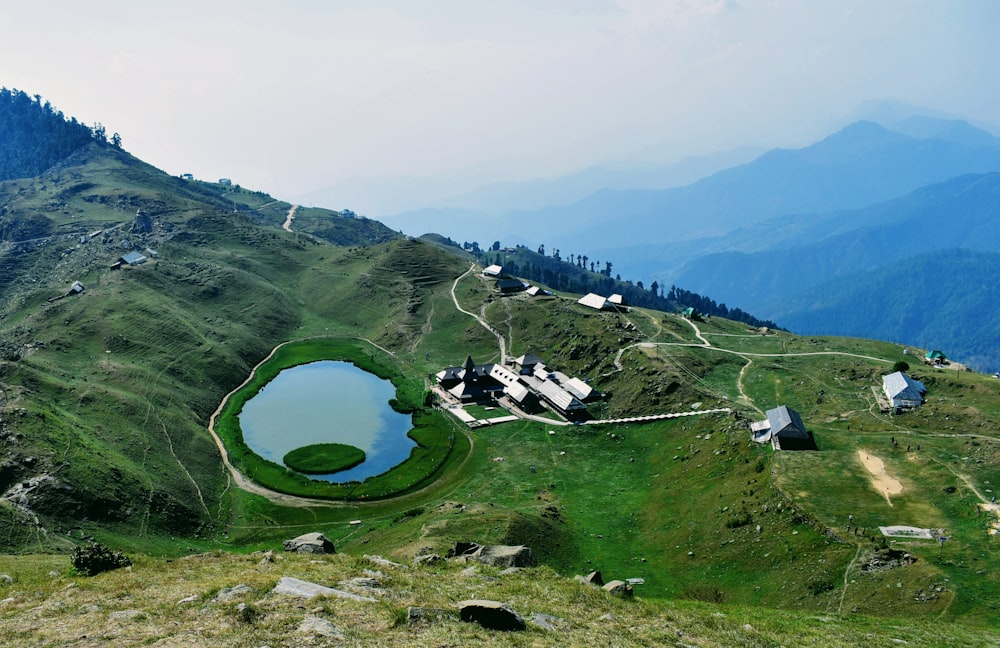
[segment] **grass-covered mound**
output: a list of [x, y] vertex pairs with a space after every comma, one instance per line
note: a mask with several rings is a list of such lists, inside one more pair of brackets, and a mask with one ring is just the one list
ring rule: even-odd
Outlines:
[[[277, 348], [268, 360], [259, 365], [245, 384], [229, 396], [215, 421], [215, 431], [228, 449], [230, 461], [254, 481], [275, 491], [305, 497], [338, 500], [362, 500], [383, 499], [410, 492], [433, 481], [453, 463], [459, 462], [469, 451], [469, 442], [465, 434], [455, 434], [453, 424], [442, 414], [424, 405], [425, 395], [422, 379], [403, 374], [396, 359], [381, 349], [361, 340], [338, 338], [314, 338], [287, 343]], [[283, 369], [320, 360], [337, 360], [350, 362], [360, 369], [392, 382], [398, 391], [389, 404], [398, 411], [412, 414], [414, 428], [407, 435], [417, 443], [406, 461], [381, 474], [370, 477], [362, 482], [332, 483], [310, 479], [306, 475], [265, 459], [254, 453], [244, 441], [238, 418], [243, 406]]]
[[331, 474], [352, 468], [363, 462], [366, 458], [365, 452], [358, 448], [345, 444], [335, 443], [312, 444], [288, 452], [283, 458], [285, 465], [298, 472], [309, 474]]

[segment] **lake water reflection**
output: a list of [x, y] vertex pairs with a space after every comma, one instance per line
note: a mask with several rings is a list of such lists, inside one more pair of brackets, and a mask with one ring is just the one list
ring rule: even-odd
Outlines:
[[282, 465], [284, 455], [299, 447], [320, 443], [341, 443], [355, 446], [365, 451], [367, 460], [352, 469], [329, 475], [310, 475], [311, 478], [338, 483], [364, 479], [384, 472], [406, 460], [416, 443], [406, 435], [412, 427], [411, 417], [392, 410], [387, 401], [395, 397], [395, 387], [388, 381], [361, 370], [348, 362], [320, 361], [283, 370], [256, 395], [245, 404], [239, 418], [244, 439], [248, 447], [261, 457]]

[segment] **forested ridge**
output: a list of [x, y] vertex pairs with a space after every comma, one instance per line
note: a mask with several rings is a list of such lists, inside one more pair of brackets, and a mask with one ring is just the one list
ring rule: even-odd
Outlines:
[[481, 250], [477, 243], [460, 246], [475, 254], [483, 265], [495, 263], [503, 267], [504, 274], [542, 283], [556, 290], [580, 294], [595, 292], [606, 297], [616, 293], [622, 295], [628, 305], [673, 312], [692, 306], [699, 314], [722, 317], [757, 327], [781, 328], [774, 322], [757, 318], [738, 308], [730, 308], [707, 297], [673, 286], [666, 290], [654, 281], [647, 287], [640, 281], [622, 280], [619, 275], [612, 276], [613, 262], [592, 261], [585, 255], [570, 255], [564, 258], [557, 249], [550, 255], [544, 254], [544, 245], [537, 253], [521, 245], [501, 250], [497, 241], [489, 250]]
[[[30, 95], [16, 89], [11, 90], [4, 87], [0, 89], [0, 181], [37, 176], [61, 161], [91, 141], [107, 142], [104, 126], [97, 124], [92, 127], [80, 122], [74, 117], [67, 117], [38, 95]], [[121, 140], [117, 133], [111, 136], [111, 144], [121, 146]]]

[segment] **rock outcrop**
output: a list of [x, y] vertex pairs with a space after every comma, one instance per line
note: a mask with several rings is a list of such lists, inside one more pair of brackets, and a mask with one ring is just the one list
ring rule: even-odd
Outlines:
[[333, 543], [321, 533], [308, 533], [286, 541], [283, 544], [284, 551], [302, 553], [325, 554], [331, 554], [336, 553]]
[[307, 599], [322, 595], [348, 599], [375, 602], [376, 599], [355, 594], [290, 577], [282, 577], [272, 591], [276, 593]]
[[461, 621], [477, 623], [483, 627], [489, 629], [505, 631], [522, 631], [526, 629], [526, 623], [520, 615], [508, 606], [500, 602], [487, 600], [465, 600], [458, 603]]
[[458, 542], [449, 552], [449, 557], [475, 561], [487, 565], [502, 567], [534, 567], [537, 563], [534, 555], [529, 547], [521, 545], [481, 545], [469, 542]]

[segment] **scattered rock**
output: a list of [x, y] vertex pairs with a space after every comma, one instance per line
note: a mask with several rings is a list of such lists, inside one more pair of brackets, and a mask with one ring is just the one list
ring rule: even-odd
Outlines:
[[487, 565], [503, 567], [532, 567], [538, 564], [530, 548], [522, 545], [481, 545], [469, 542], [457, 542], [449, 552], [449, 557], [462, 558], [466, 560], [473, 560]]
[[893, 549], [883, 549], [875, 552], [861, 567], [862, 570], [868, 572], [880, 572], [895, 568], [907, 566], [916, 562], [917, 558], [907, 552]]
[[194, 602], [198, 600], [198, 596], [192, 595], [181, 599], [177, 601], [176, 605], [182, 605]]
[[538, 626], [547, 631], [556, 631], [557, 629], [555, 624], [563, 622], [563, 619], [551, 615], [535, 612], [531, 614], [530, 620], [534, 625]]
[[430, 554], [422, 555], [414, 557], [414, 564], [419, 565], [423, 564], [426, 565], [430, 565], [438, 563], [443, 560], [441, 556], [435, 553]]
[[447, 555], [448, 558], [470, 555], [476, 552], [481, 547], [478, 543], [470, 542], [460, 542], [455, 543], [453, 547], [449, 551]]
[[603, 586], [603, 590], [613, 595], [625, 598], [629, 598], [633, 596], [633, 588], [627, 582], [619, 580], [612, 580]]
[[344, 636], [340, 629], [330, 621], [314, 616], [309, 616], [304, 619], [297, 629], [297, 633], [304, 634], [318, 635], [336, 639], [343, 640]]
[[526, 629], [526, 624], [523, 618], [507, 605], [496, 601], [482, 600], [465, 600], [458, 603], [461, 620], [465, 622], [476, 622], [484, 628], [505, 631], [522, 631]]
[[274, 555], [273, 551], [268, 551], [263, 554], [261, 559], [258, 564], [262, 566], [275, 562]]
[[523, 569], [519, 567], [508, 567], [500, 572], [500, 575], [511, 575], [519, 572]]
[[286, 540], [283, 544], [284, 551], [290, 552], [320, 554], [331, 554], [336, 553], [333, 543], [321, 533], [308, 533], [290, 540]]
[[216, 603], [223, 603], [228, 602], [239, 596], [246, 594], [252, 591], [248, 585], [244, 584], [240, 584], [230, 588], [221, 588], [213, 600]]
[[452, 611], [436, 608], [431, 608], [414, 606], [410, 606], [407, 611], [407, 620], [409, 624], [414, 624], [420, 622], [434, 622], [454, 619], [455, 615]]
[[324, 586], [290, 577], [282, 577], [271, 592], [289, 595], [307, 599], [322, 595], [331, 596], [356, 600], [375, 602], [375, 599]]
[[405, 568], [406, 566], [402, 564], [391, 561], [380, 556], [374, 555], [370, 555], [364, 554], [363, 558], [368, 561], [377, 564], [381, 566]]
[[583, 582], [593, 585], [598, 586], [604, 586], [604, 581], [601, 572], [598, 570], [594, 570], [582, 578]]
[[14, 579], [8, 574], [0, 574], [0, 585], [4, 586], [8, 586], [13, 585]]

